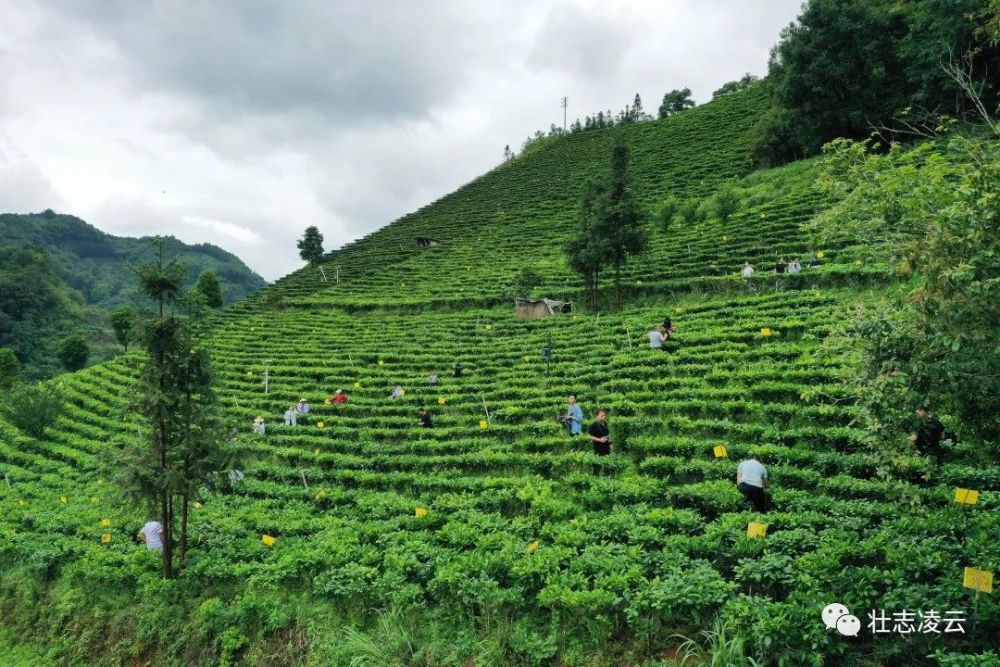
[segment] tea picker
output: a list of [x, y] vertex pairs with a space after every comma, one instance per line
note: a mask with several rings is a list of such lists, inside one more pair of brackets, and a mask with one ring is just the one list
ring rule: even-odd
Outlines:
[[546, 365], [546, 376], [550, 376], [551, 372], [551, 362], [553, 347], [552, 335], [549, 331], [547, 345], [542, 350], [541, 355]]

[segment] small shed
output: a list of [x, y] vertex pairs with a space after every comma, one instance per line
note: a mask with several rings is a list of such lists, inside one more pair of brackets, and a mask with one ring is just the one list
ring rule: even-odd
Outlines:
[[520, 319], [535, 319], [542, 318], [562, 313], [568, 313], [572, 311], [572, 303], [557, 300], [545, 299], [527, 299], [517, 298], [515, 301], [515, 316]]
[[436, 239], [428, 237], [416, 237], [415, 240], [416, 246], [421, 249], [424, 249], [439, 245], [440, 241]]

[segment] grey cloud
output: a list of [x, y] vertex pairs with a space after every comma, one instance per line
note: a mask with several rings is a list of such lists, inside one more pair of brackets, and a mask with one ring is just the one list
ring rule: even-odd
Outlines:
[[61, 199], [50, 182], [35, 164], [25, 159], [7, 156], [0, 152], [0, 212], [38, 212], [48, 208], [59, 208]]
[[604, 79], [618, 70], [620, 59], [629, 46], [630, 25], [625, 19], [585, 12], [579, 5], [564, 3], [550, 9], [535, 38], [535, 45], [528, 55], [527, 64], [538, 71], [547, 69], [563, 71], [587, 79]]
[[234, 252], [269, 280], [302, 266], [293, 242], [307, 225], [318, 225], [332, 248], [368, 233], [470, 181], [498, 162], [505, 143], [518, 150], [524, 136], [562, 120], [559, 97], [570, 95], [570, 119], [598, 109], [620, 109], [639, 90], [650, 110], [667, 89], [689, 84], [701, 102], [721, 83], [751, 71], [762, 74], [768, 47], [795, 13], [799, 0], [747, 3], [740, 0], [654, 0], [597, 4], [590, 0], [474, 2], [447, 0], [419, 2], [298, 0], [288, 3], [259, 0], [182, 1], [178, 0], [30, 0], [4, 4], [4, 35], [0, 47], [4, 84], [0, 89], [0, 140], [6, 136], [17, 158], [0, 159], [0, 210], [55, 208], [77, 214], [106, 231], [131, 235], [169, 233], [189, 242], [211, 241]]
[[49, 5], [112, 42], [121, 50], [122, 63], [137, 85], [192, 96], [215, 112], [230, 116], [302, 113], [352, 125], [423, 115], [433, 106], [446, 104], [474, 70], [498, 57], [505, 33], [489, 29], [496, 16], [456, 0], [432, 3], [414, 2], [274, 2], [262, 0], [236, 0], [202, 3], [56, 0]]

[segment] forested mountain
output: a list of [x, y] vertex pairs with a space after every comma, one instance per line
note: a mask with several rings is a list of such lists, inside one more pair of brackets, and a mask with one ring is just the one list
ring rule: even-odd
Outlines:
[[[29, 379], [47, 377], [63, 368], [56, 351], [67, 335], [80, 334], [90, 346], [90, 362], [107, 359], [118, 350], [111, 331], [110, 313], [115, 307], [136, 302], [135, 281], [129, 264], [138, 264], [149, 252], [151, 239], [118, 237], [106, 234], [76, 217], [47, 211], [37, 214], [0, 214], [0, 347], [12, 348], [22, 366], [24, 376]], [[202, 271], [211, 270], [220, 278], [225, 303], [229, 304], [260, 289], [266, 282], [233, 255], [211, 244], [189, 245], [168, 237], [164, 250], [185, 264], [189, 286], [194, 285]]]
[[[77, 217], [48, 211], [36, 214], [0, 214], [0, 248], [12, 245], [30, 245], [43, 249], [58, 265], [60, 274], [69, 287], [78, 290], [89, 304], [110, 308], [126, 303], [135, 295], [134, 277], [127, 263], [137, 263], [149, 250], [150, 239], [113, 236], [103, 232]], [[179, 259], [187, 267], [189, 286], [193, 285], [202, 271], [212, 269], [222, 282], [223, 298], [226, 305], [257, 291], [265, 285], [265, 281], [234, 255], [214, 245], [208, 244], [189, 245], [169, 236], [163, 252]]]

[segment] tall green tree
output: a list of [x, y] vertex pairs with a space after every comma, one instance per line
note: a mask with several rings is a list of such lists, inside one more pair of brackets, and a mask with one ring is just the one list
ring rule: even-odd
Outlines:
[[305, 230], [303, 238], [298, 241], [297, 246], [300, 252], [300, 257], [311, 265], [315, 265], [322, 259], [323, 253], [323, 236], [316, 226], [310, 226]]
[[981, 95], [986, 107], [992, 110], [1000, 98], [1000, 87], [994, 75], [1000, 68], [1000, 49], [983, 28], [991, 0], [916, 0], [894, 3], [871, 0], [808, 0], [796, 22], [784, 30], [769, 62], [768, 82], [773, 104], [782, 111], [769, 115], [767, 129], [757, 140], [771, 147], [756, 146], [755, 152], [773, 163], [778, 156], [786, 160], [818, 152], [824, 143], [836, 138], [864, 139], [876, 128], [893, 128], [902, 115], [944, 113], [957, 116], [971, 110], [970, 101], [943, 66], [949, 62], [967, 58], [971, 80], [982, 83]]
[[[176, 260], [164, 260], [162, 239], [156, 239], [154, 260], [135, 269], [141, 292], [157, 305], [142, 327], [142, 342], [146, 354], [137, 388], [137, 407], [148, 423], [148, 440], [135, 441], [123, 449], [113, 471], [128, 496], [138, 503], [156, 508], [164, 531], [164, 547], [162, 553], [162, 570], [164, 578], [173, 578], [175, 571], [173, 558], [175, 543], [181, 564], [187, 556], [190, 503], [204, 486], [223, 471], [231, 457], [223, 427], [219, 420], [209, 353], [200, 343], [197, 334], [195, 306], [197, 301], [181, 291], [186, 272]], [[179, 518], [179, 541], [174, 539]]]
[[645, 251], [649, 237], [645, 214], [638, 201], [629, 169], [630, 155], [623, 136], [619, 135], [615, 140], [611, 156], [611, 175], [599, 200], [598, 219], [598, 237], [606, 250], [608, 262], [614, 271], [616, 305], [620, 308], [622, 303], [621, 286], [621, 275], [630, 258]]
[[695, 103], [691, 96], [691, 91], [688, 87], [681, 89], [675, 89], [664, 94], [661, 104], [658, 111], [658, 117], [662, 119], [683, 111], [694, 107]]
[[64, 338], [60, 345], [57, 353], [60, 360], [64, 367], [71, 372], [81, 370], [86, 364], [90, 354], [90, 349], [84, 337], [79, 334], [73, 334]]
[[221, 308], [223, 304], [223, 298], [220, 280], [214, 272], [206, 269], [200, 275], [194, 291], [206, 306], [213, 309]]
[[20, 381], [21, 377], [21, 373], [20, 364], [13, 350], [8, 347], [0, 347], [0, 389], [10, 389]]
[[582, 199], [575, 232], [565, 247], [566, 256], [569, 267], [583, 278], [588, 305], [594, 310], [599, 309], [599, 280], [606, 260], [600, 237], [599, 218], [600, 202], [602, 195], [601, 186], [596, 182], [591, 182], [585, 187]]
[[111, 323], [117, 342], [124, 347], [126, 354], [128, 350], [128, 345], [134, 333], [136, 324], [136, 314], [134, 310], [127, 306], [121, 306], [113, 311], [110, 316]]

